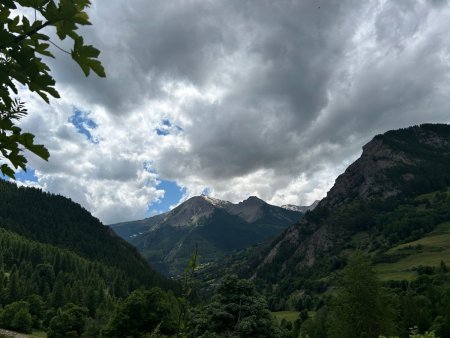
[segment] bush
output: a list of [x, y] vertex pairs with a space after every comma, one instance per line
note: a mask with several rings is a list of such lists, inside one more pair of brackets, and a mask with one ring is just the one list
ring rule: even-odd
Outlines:
[[135, 291], [119, 305], [107, 326], [102, 333], [103, 337], [113, 338], [114, 337], [141, 336], [144, 334], [153, 332], [158, 325], [161, 333], [170, 335], [176, 333], [178, 320], [178, 304], [173, 294], [165, 292], [157, 287], [152, 289], [144, 291], [140, 290]]
[[32, 326], [32, 318], [29, 312], [29, 304], [24, 301], [18, 301], [5, 306], [4, 310], [0, 314], [0, 325], [5, 328], [14, 330], [25, 333], [30, 333]]
[[54, 338], [79, 337], [83, 331], [88, 311], [85, 307], [81, 307], [70, 303], [58, 310], [57, 314], [50, 321], [48, 333], [47, 338]]

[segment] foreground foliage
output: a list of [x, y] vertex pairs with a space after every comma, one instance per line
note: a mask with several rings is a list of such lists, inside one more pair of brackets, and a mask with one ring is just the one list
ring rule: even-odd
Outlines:
[[177, 329], [178, 309], [176, 298], [172, 293], [166, 293], [157, 287], [147, 291], [139, 290], [134, 292], [124, 301], [119, 305], [110, 320], [107, 326], [102, 332], [102, 337], [108, 338], [135, 337], [140, 337], [147, 333], [151, 333], [157, 328], [161, 334], [171, 335], [176, 333]]
[[91, 70], [101, 77], [106, 75], [98, 57], [101, 52], [92, 46], [85, 44], [83, 38], [78, 31], [79, 26], [91, 25], [85, 9], [90, 5], [90, 0], [39, 0], [35, 1], [21, 0], [3, 0], [0, 4], [0, 148], [1, 158], [8, 160], [0, 166], [1, 174], [14, 178], [14, 170], [18, 168], [26, 170], [27, 159], [23, 154], [25, 149], [46, 160], [49, 158], [49, 151], [42, 145], [34, 144], [34, 135], [30, 133], [25, 133], [16, 125], [16, 121], [26, 115], [27, 111], [23, 103], [14, 95], [18, 94], [17, 83], [37, 94], [49, 104], [49, 96], [59, 98], [59, 94], [55, 88], [55, 81], [51, 75], [48, 65], [43, 62], [42, 56], [53, 58], [53, 54], [49, 51], [50, 43], [55, 45], [48, 35], [41, 31], [47, 27], [53, 27], [59, 40], [64, 40], [68, 38], [72, 40], [72, 50], [67, 52], [80, 67], [87, 77]]
[[193, 310], [189, 335], [191, 337], [279, 337], [281, 334], [268, 308], [265, 300], [261, 295], [257, 293], [254, 286], [250, 281], [238, 279], [235, 275], [230, 275], [225, 277], [216, 294], [210, 303], [199, 307]]

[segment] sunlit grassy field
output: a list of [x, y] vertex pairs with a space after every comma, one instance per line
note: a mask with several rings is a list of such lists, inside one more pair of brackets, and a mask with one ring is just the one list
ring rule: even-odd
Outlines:
[[413, 269], [419, 266], [432, 266], [439, 267], [441, 260], [450, 265], [450, 222], [446, 222], [441, 224], [432, 232], [426, 236], [418, 240], [396, 246], [388, 251], [388, 254], [394, 254], [403, 253], [408, 255], [393, 263], [382, 263], [375, 266], [375, 268], [382, 280], [401, 280], [403, 279], [410, 280], [414, 278], [418, 275]]

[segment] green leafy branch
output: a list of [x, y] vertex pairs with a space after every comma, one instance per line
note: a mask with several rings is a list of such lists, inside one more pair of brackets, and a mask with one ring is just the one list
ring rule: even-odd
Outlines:
[[[21, 153], [26, 149], [45, 160], [49, 158], [48, 150], [42, 145], [34, 144], [34, 135], [27, 133], [22, 133], [21, 129], [15, 125], [15, 121], [27, 115], [27, 111], [22, 103], [13, 95], [18, 95], [17, 83], [38, 94], [45, 102], [49, 103], [49, 96], [56, 98], [60, 97], [58, 92], [55, 88], [55, 81], [50, 73], [50, 69], [40, 56], [55, 57], [49, 50], [50, 44], [56, 45], [42, 30], [47, 27], [54, 27], [59, 40], [65, 40], [68, 36], [73, 42], [73, 47], [70, 53], [71, 57], [80, 67], [85, 75], [89, 75], [91, 70], [102, 78], [106, 76], [104, 68], [98, 59], [100, 51], [93, 46], [85, 44], [83, 38], [77, 31], [80, 26], [91, 25], [86, 9], [90, 6], [90, 0], [61, 0], [57, 2], [53, 0], [2, 0], [0, 7], [0, 147], [1, 157], [8, 161], [0, 166], [1, 174], [14, 178], [15, 169], [21, 168], [26, 171], [27, 158]], [[34, 21], [32, 22], [24, 15], [13, 15], [13, 10], [20, 8], [30, 8], [34, 10]], [[44, 20], [36, 20], [38, 12]]]

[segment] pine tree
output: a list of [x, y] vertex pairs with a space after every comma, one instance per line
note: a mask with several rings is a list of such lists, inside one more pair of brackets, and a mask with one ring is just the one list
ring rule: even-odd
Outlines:
[[344, 270], [340, 287], [331, 310], [331, 316], [329, 332], [329, 336], [333, 338], [377, 338], [382, 334], [388, 335], [392, 333], [392, 312], [384, 300], [383, 294], [376, 276], [370, 264], [370, 261], [360, 253], [355, 253], [349, 260], [348, 264]]
[[20, 286], [20, 282], [18, 272], [16, 266], [14, 265], [9, 277], [9, 280], [7, 286], [7, 294], [8, 302], [11, 303], [11, 302], [19, 300], [21, 295]]
[[51, 304], [54, 308], [58, 308], [62, 306], [67, 302], [65, 302], [64, 291], [64, 284], [63, 277], [62, 273], [59, 273], [56, 280], [51, 296]]

